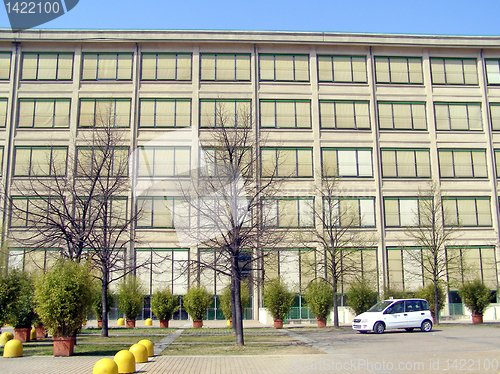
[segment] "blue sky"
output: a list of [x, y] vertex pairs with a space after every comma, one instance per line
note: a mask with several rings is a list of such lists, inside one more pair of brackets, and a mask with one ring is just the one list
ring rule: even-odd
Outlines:
[[[454, 35], [500, 35], [500, 26], [498, 19], [500, 12], [500, 0], [477, 0], [473, 1], [455, 0], [409, 0], [329, 0], [286, 0], [255, 0], [251, 1], [225, 0], [200, 1], [196, 0], [168, 1], [162, 0], [80, 0], [77, 6], [68, 13], [36, 28], [55, 29], [124, 29], [227, 30], [262, 30], [388, 33]], [[10, 28], [6, 10], [0, 10], [0, 27]]]

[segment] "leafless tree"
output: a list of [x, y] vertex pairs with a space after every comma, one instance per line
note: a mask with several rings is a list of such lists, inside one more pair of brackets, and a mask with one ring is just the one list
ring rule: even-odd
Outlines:
[[321, 185], [315, 188], [317, 198], [312, 207], [315, 219], [315, 227], [307, 232], [308, 236], [303, 241], [311, 240], [316, 243], [317, 257], [316, 263], [320, 272], [324, 272], [325, 279], [331, 284], [334, 297], [333, 305], [334, 319], [334, 326], [339, 327], [338, 308], [338, 293], [340, 284], [349, 278], [359, 280], [364, 275], [374, 273], [363, 268], [363, 261], [360, 260], [364, 250], [370, 249], [375, 243], [375, 238], [371, 229], [363, 228], [365, 218], [359, 210], [357, 199], [348, 198], [342, 189], [340, 178], [335, 176], [335, 171], [324, 170]]
[[[453, 224], [451, 214], [443, 203], [444, 194], [439, 186], [434, 182], [430, 182], [427, 187], [418, 191], [418, 212], [414, 212], [415, 220], [414, 225], [406, 228], [405, 233], [406, 237], [411, 239], [412, 245], [422, 248], [417, 250], [404, 246], [408, 261], [413, 264], [413, 268], [418, 269], [418, 274], [413, 274], [434, 285], [434, 305], [437, 306], [439, 297], [438, 288], [449, 281], [460, 277], [465, 270], [466, 265], [462, 260], [461, 251], [450, 249], [459, 234], [459, 226]], [[434, 317], [436, 324], [439, 324], [439, 314], [437, 310]]]
[[26, 178], [14, 178], [12, 187], [10, 233], [15, 241], [35, 250], [40, 249], [59, 249], [60, 255], [78, 261], [83, 259], [90, 260], [95, 269], [94, 275], [100, 282], [103, 313], [103, 321], [102, 336], [108, 336], [108, 285], [135, 269], [126, 258], [129, 246], [134, 239], [133, 226], [140, 212], [127, 212], [130, 183], [128, 176], [128, 150], [121, 138], [120, 130], [115, 128], [114, 117], [108, 109], [96, 114], [96, 118], [91, 130], [87, 130], [82, 134], [85, 139], [76, 143], [74, 156], [67, 157], [66, 153], [55, 155], [54, 151], [49, 152], [45, 160], [33, 161], [26, 172]]

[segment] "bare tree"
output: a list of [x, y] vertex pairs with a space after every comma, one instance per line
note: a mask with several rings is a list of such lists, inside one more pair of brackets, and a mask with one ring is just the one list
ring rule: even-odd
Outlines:
[[232, 318], [237, 345], [244, 345], [243, 322], [242, 324], [243, 310], [241, 303], [241, 280], [257, 281], [256, 273], [262, 270], [263, 259], [267, 252], [261, 248], [274, 248], [284, 235], [270, 226], [271, 214], [264, 208], [277, 193], [277, 178], [273, 171], [268, 178], [260, 179], [259, 156], [259, 149], [255, 141], [255, 134], [249, 108], [241, 108], [236, 111], [229, 111], [224, 102], [220, 101], [216, 104], [214, 121], [206, 139], [201, 139], [202, 153], [199, 173], [189, 187], [182, 187], [183, 195], [191, 209], [191, 224], [180, 234], [188, 237], [201, 248], [210, 250], [214, 255], [209, 258], [203, 255], [191, 260], [191, 266], [200, 271], [208, 269], [215, 272], [220, 276], [230, 277]]
[[419, 274], [413, 274], [431, 283], [434, 287], [435, 323], [439, 325], [439, 312], [437, 308], [439, 296], [438, 287], [456, 276], [460, 277], [464, 270], [465, 265], [461, 259], [461, 251], [448, 248], [457, 237], [458, 226], [453, 224], [451, 215], [443, 202], [443, 194], [439, 186], [434, 182], [430, 182], [427, 188], [418, 190], [418, 212], [414, 212], [415, 220], [414, 225], [406, 228], [405, 235], [412, 240], [412, 245], [422, 248], [420, 250], [404, 247], [408, 261], [412, 263]]
[[314, 204], [313, 209], [316, 226], [308, 232], [310, 236], [304, 240], [311, 240], [317, 244], [317, 267], [323, 270], [326, 280], [331, 284], [334, 296], [333, 306], [334, 318], [334, 326], [339, 327], [338, 304], [339, 284], [349, 278], [358, 280], [368, 273], [372, 273], [363, 268], [363, 263], [360, 259], [365, 249], [369, 249], [375, 242], [374, 237], [370, 230], [363, 229], [364, 226], [374, 226], [374, 224], [365, 224], [366, 217], [360, 212], [358, 199], [345, 197], [340, 185], [340, 179], [325, 169], [321, 186], [316, 187], [316, 196], [320, 198]]
[[32, 160], [25, 173], [28, 178], [14, 179], [11, 196], [11, 234], [14, 240], [34, 249], [59, 249], [60, 255], [78, 261], [85, 259], [90, 260], [96, 270], [94, 275], [101, 283], [103, 325], [101, 336], [108, 336], [108, 285], [136, 268], [127, 263], [126, 255], [129, 245], [133, 239], [133, 226], [139, 213], [127, 211], [130, 182], [128, 176], [128, 147], [124, 147], [119, 130], [114, 127], [114, 117], [109, 109], [96, 114], [96, 118], [91, 130], [84, 132], [85, 139], [83, 143], [78, 143], [73, 157], [67, 157], [66, 152], [55, 152], [56, 147], [51, 147], [44, 160]]

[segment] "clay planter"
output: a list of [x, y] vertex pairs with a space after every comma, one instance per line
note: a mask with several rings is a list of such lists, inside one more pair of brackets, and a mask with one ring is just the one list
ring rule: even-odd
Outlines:
[[30, 340], [30, 338], [31, 328], [14, 328], [14, 338], [22, 342], [29, 342]]
[[102, 320], [97, 320], [97, 324], [98, 328], [102, 328]]
[[472, 323], [475, 324], [482, 324], [483, 322], [483, 315], [481, 314], [478, 315], [472, 314]]
[[53, 337], [53, 356], [58, 357], [65, 357], [73, 355], [76, 338], [77, 337]]
[[275, 319], [274, 322], [274, 328], [279, 329], [283, 328], [283, 320], [279, 319]]
[[135, 328], [136, 322], [136, 320], [131, 320], [127, 319], [126, 322], [126, 327], [129, 328]]
[[203, 321], [201, 320], [193, 320], [193, 328], [202, 328], [203, 324]]
[[168, 328], [169, 326], [169, 320], [160, 320], [160, 328]]
[[325, 328], [327, 323], [327, 319], [325, 318], [318, 318], [317, 320], [317, 324], [318, 328]]
[[46, 336], [46, 331], [44, 326], [42, 325], [38, 326], [35, 326], [36, 335], [37, 339], [44, 339]]

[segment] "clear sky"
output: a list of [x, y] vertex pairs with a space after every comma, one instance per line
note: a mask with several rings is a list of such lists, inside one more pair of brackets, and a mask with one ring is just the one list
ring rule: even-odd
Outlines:
[[[190, 0], [171, 1], [157, 0], [80, 0], [77, 6], [66, 14], [36, 28], [53, 29], [160, 29], [183, 30], [246, 30], [315, 31], [336, 32], [425, 34], [448, 35], [500, 35], [500, 0], [340, 0], [255, 0], [251, 1], [233, 0], [212, 0], [208, 1]], [[6, 10], [0, 9], [0, 28], [10, 28]], [[37, 2], [38, 0], [20, 0]]]

